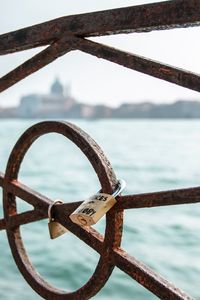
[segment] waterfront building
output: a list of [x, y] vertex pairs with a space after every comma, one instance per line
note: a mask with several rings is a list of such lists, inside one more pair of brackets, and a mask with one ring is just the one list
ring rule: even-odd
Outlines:
[[39, 117], [37, 118], [50, 117], [61, 117], [66, 115], [67, 113], [76, 103], [75, 98], [71, 97], [69, 88], [64, 90], [63, 86], [57, 77], [52, 84], [50, 88], [50, 92], [47, 94], [32, 94], [26, 95], [21, 98], [19, 107], [18, 108], [18, 115], [21, 117], [32, 118]]

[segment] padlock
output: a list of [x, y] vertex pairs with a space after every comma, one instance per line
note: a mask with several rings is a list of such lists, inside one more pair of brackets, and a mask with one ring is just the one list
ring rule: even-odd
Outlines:
[[62, 235], [68, 231], [65, 227], [58, 222], [53, 219], [55, 218], [52, 218], [51, 210], [54, 205], [63, 203], [64, 202], [60, 200], [56, 200], [49, 206], [48, 211], [48, 215], [49, 221], [48, 225], [50, 237], [52, 239], [54, 239]]
[[104, 193], [99, 192], [83, 202], [70, 216], [70, 219], [75, 223], [81, 226], [90, 226], [95, 224], [113, 207], [116, 202], [116, 201], [115, 197], [119, 195], [124, 188], [126, 184], [124, 180], [118, 180], [117, 188], [116, 189], [112, 195]]

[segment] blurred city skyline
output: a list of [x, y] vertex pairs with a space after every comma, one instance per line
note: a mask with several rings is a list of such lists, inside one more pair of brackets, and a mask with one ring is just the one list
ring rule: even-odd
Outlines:
[[[20, 82], [1, 94], [0, 101], [0, 106], [13, 106], [18, 104], [20, 99], [24, 95], [34, 93], [47, 93], [50, 85], [55, 76], [59, 77], [63, 84], [70, 84], [72, 89], [70, 93], [79, 101], [94, 105], [100, 103], [111, 106], [117, 106], [124, 102], [138, 103], [139, 102], [148, 101], [159, 103], [173, 102], [177, 100], [200, 100], [199, 93], [157, 79], [80, 52], [74, 51], [60, 58], [51, 64]], [[200, 66], [199, 56], [200, 50], [200, 44], [197, 37], [200, 32], [200, 27], [183, 29], [176, 29], [164, 31], [155, 31], [148, 33], [135, 33], [126, 35], [124, 34], [91, 39], [117, 48], [195, 72], [199, 74]], [[95, 2], [91, 0], [82, 2], [78, 0], [71, 3], [61, 0], [56, 3], [52, 0], [39, 2], [39, 0], [34, 0], [15, 2], [8, 0], [2, 0], [1, 8], [0, 34], [47, 21], [59, 17], [74, 14], [115, 8], [125, 6], [129, 6], [160, 1], [124, 0], [126, 1], [107, 1]], [[0, 76], [5, 74], [41, 50], [41, 47], [34, 49], [0, 57]]]

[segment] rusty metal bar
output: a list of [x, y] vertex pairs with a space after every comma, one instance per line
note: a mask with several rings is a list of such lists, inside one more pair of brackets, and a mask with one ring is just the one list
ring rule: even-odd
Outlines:
[[0, 231], [3, 230], [7, 229], [6, 228], [6, 224], [5, 219], [0, 219]]
[[47, 45], [58, 39], [62, 36], [71, 34], [82, 37], [97, 36], [112, 34], [136, 32], [144, 32], [154, 30], [167, 29], [200, 25], [200, 4], [199, 0], [173, 0], [175, 1], [170, 1], [148, 4], [129, 7], [104, 11], [89, 13], [63, 17], [47, 22], [5, 34], [0, 35], [0, 55], [28, 49], [40, 46]]
[[72, 38], [62, 38], [62, 39], [54, 43], [46, 49], [37, 54], [36, 55], [1, 78], [0, 79], [0, 92], [4, 91], [5, 90], [26, 77], [42, 68], [55, 60], [59, 57], [71, 51], [74, 47], [74, 43]]
[[126, 273], [131, 277], [150, 291], [161, 299], [166, 300], [172, 299], [175, 300], [193, 300], [192, 298], [162, 277], [157, 273], [156, 273], [147, 266], [128, 254], [121, 249], [115, 249], [114, 254], [116, 266]]
[[[123, 250], [121, 248], [113, 249], [113, 253], [116, 265], [118, 267], [146, 288], [162, 299], [172, 299], [181, 300], [185, 299], [191, 300], [192, 298], [188, 296], [183, 292], [156, 273], [144, 264], [140, 262], [133, 257], [129, 255]], [[85, 230], [73, 223], [71, 223], [69, 218], [66, 218], [66, 213], [64, 208], [60, 205], [55, 207], [55, 215], [57, 216], [57, 220], [64, 226], [74, 233], [77, 236], [100, 254], [102, 253], [103, 241], [103, 237], [95, 230], [89, 227]]]
[[[118, 197], [118, 201], [113, 209], [120, 210], [125, 209], [129, 209], [151, 207], [172, 205], [189, 204], [196, 203], [200, 202], [200, 187], [194, 187], [192, 188], [188, 188], [172, 190], [147, 193], [131, 195], [126, 195]], [[46, 210], [52, 202], [52, 200], [21, 183], [18, 181], [14, 180], [8, 184], [8, 191], [32, 205], [38, 209], [42, 209]], [[83, 202], [78, 200], [78, 202], [64, 203], [60, 206], [65, 212], [70, 214], [74, 210]], [[0, 186], [3, 186], [4, 178], [4, 174], [0, 172]]]
[[25, 212], [16, 215], [10, 216], [8, 224], [3, 218], [2, 222], [4, 225], [4, 229], [3, 227], [1, 228], [0, 226], [0, 230], [5, 229], [7, 228], [12, 229], [21, 225], [23, 225], [38, 221], [47, 218], [47, 212], [43, 210], [33, 210]]
[[20, 181], [13, 180], [12, 182], [8, 183], [8, 191], [14, 195], [22, 199], [33, 206], [38, 209], [42, 209], [47, 210], [49, 206], [52, 202], [50, 199], [33, 190], [25, 185], [19, 182]]
[[[192, 300], [192, 298], [186, 294], [145, 265], [128, 254], [120, 248], [113, 249], [113, 254], [115, 261], [116, 266], [126, 273], [131, 277], [137, 281], [146, 288], [162, 299], [186, 300]], [[71, 222], [69, 218], [65, 217], [71, 213], [69, 210], [67, 214], [62, 204], [54, 207], [54, 211], [57, 219], [61, 224], [67, 228], [77, 236], [88, 245], [95, 250], [100, 254], [102, 254], [103, 248], [103, 238], [97, 231], [90, 227], [84, 229]]]
[[126, 52], [101, 44], [83, 39], [70, 38], [72, 39], [64, 39], [53, 44], [46, 49], [35, 56], [6, 75], [0, 78], [0, 92], [1, 92], [31, 74], [68, 52], [77, 49], [82, 51], [121, 65], [139, 72], [182, 86], [200, 92], [200, 75], [178, 68], [165, 64], [143, 57]]
[[0, 172], [0, 187], [3, 187], [4, 181], [4, 173]]
[[31, 223], [34, 222], [47, 218], [47, 211], [43, 210], [33, 210], [25, 212], [19, 214], [15, 216], [10, 217], [9, 219], [8, 228], [18, 227], [18, 226]]
[[196, 203], [200, 202], [200, 187], [195, 187], [193, 188], [181, 189], [165, 191], [148, 193], [132, 195], [129, 195], [121, 196], [118, 202], [115, 206], [115, 209], [126, 209], [141, 208], [150, 207], [163, 206], [170, 205], [189, 204]]
[[[60, 205], [55, 205], [53, 208], [53, 213], [55, 213], [55, 220], [56, 220], [65, 227], [78, 237], [88, 245], [100, 254], [102, 253], [102, 245], [104, 238], [100, 233], [93, 228], [91, 227], [81, 227], [78, 225], [72, 222], [68, 216], [73, 212], [74, 208], [73, 206], [69, 204], [69, 207], [67, 203]], [[67, 207], [67, 212], [65, 209], [66, 205]]]
[[178, 68], [165, 64], [140, 56], [132, 54], [128, 52], [121, 51], [112, 47], [108, 46], [84, 39], [80, 39], [80, 43], [77, 44], [78, 49], [85, 52], [118, 64], [131, 69], [172, 83], [200, 92], [200, 75]]
[[[113, 253], [115, 261], [116, 266], [125, 272], [143, 286], [156, 295], [162, 299], [187, 300], [192, 300], [192, 298], [183, 292], [172, 284], [156, 273], [147, 266], [128, 254], [121, 248], [113, 249]], [[84, 229], [69, 221], [61, 205], [55, 207], [57, 219], [61, 224], [67, 228], [77, 236], [88, 245], [95, 250], [100, 254], [102, 253], [103, 241], [103, 237], [94, 229], [89, 227]]]

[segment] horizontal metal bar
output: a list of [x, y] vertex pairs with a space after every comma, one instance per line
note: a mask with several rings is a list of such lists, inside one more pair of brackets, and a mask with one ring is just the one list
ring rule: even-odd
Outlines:
[[25, 212], [15, 215], [17, 216], [11, 216], [9, 219], [8, 227], [10, 228], [17, 227], [21, 225], [23, 225], [38, 221], [47, 218], [47, 211], [43, 210], [32, 210], [30, 211]]
[[140, 194], [133, 195], [129, 195], [121, 196], [118, 201], [119, 202], [115, 205], [115, 209], [126, 209], [141, 208], [150, 207], [148, 208], [159, 206], [174, 205], [185, 204], [189, 204], [196, 203], [200, 202], [200, 187], [195, 187], [193, 188], [179, 189], [175, 190], [156, 192]]
[[179, 300], [192, 300], [192, 298], [162, 277], [157, 273], [152, 270], [144, 264], [140, 262], [131, 256], [121, 249], [115, 249], [114, 254], [116, 266], [126, 273], [135, 280], [161, 299], [170, 300], [168, 299]]
[[47, 211], [39, 210], [33, 210], [25, 212], [24, 212], [10, 217], [9, 220], [8, 225], [5, 220], [6, 219], [1, 219], [0, 222], [0, 230], [3, 230], [7, 228], [12, 228], [27, 224], [41, 220], [47, 218]]
[[111, 34], [137, 32], [144, 32], [153, 30], [166, 29], [199, 25], [200, 19], [200, 0], [176, 0], [172, 1], [168, 1], [135, 6], [129, 7], [76, 15], [63, 17], [40, 24], [12, 32], [0, 35], [0, 55], [28, 49], [49, 44], [62, 36], [70, 34], [83, 37], [92, 36], [97, 36]]
[[[117, 210], [138, 208], [162, 206], [170, 205], [189, 204], [196, 203], [200, 202], [200, 187], [193, 187], [195, 188], [190, 188], [173, 190], [148, 193], [131, 195], [127, 195], [118, 197], [118, 202], [113, 208]], [[53, 202], [49, 198], [31, 189], [25, 185], [15, 180], [8, 184], [8, 191], [14, 194], [18, 197], [22, 199], [35, 207], [39, 210], [47, 211], [48, 207]], [[59, 209], [63, 210], [65, 213], [65, 215], [68, 215], [74, 211], [83, 201], [78, 202], [66, 203], [59, 205]], [[2, 172], [0, 176], [2, 183], [4, 177]]]
[[53, 43], [53, 44], [46, 49], [42, 51], [13, 70], [1, 78], [0, 79], [0, 92], [4, 91], [5, 90], [21, 80], [42, 68], [55, 60], [59, 57], [69, 52], [73, 49], [73, 40], [68, 38], [63, 38], [63, 39]]
[[123, 66], [143, 73], [166, 81], [176, 84], [180, 86], [194, 90], [200, 92], [200, 75], [178, 68], [168, 65], [140, 56], [132, 54], [128, 52], [121, 51], [117, 49], [85, 39], [80, 39], [80, 43], [77, 44], [78, 49], [85, 52], [118, 64]]

